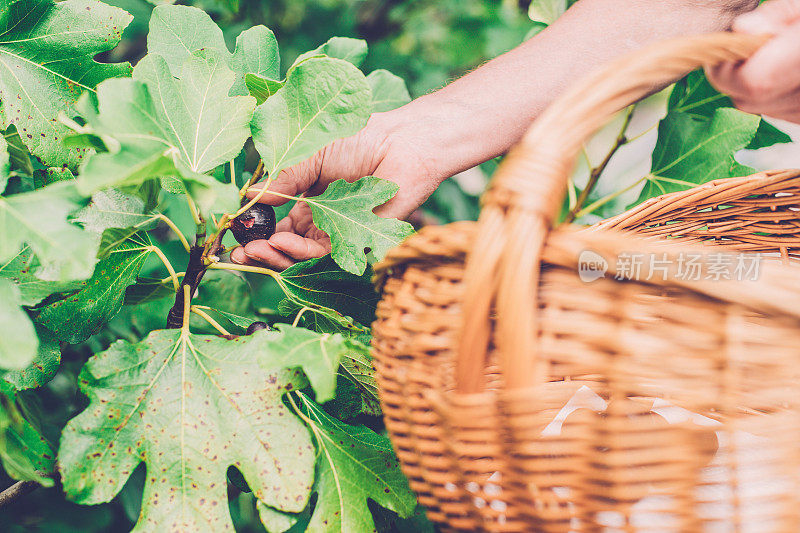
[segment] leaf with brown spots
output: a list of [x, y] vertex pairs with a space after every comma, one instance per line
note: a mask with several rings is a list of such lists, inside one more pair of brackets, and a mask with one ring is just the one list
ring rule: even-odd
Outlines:
[[[78, 503], [89, 504], [111, 501], [140, 462], [147, 464], [142, 510], [136, 530], [159, 531], [232, 531], [227, 502], [226, 471], [231, 464], [241, 472], [258, 500], [271, 508], [292, 513], [302, 511], [307, 504], [314, 476], [315, 451], [306, 426], [281, 401], [287, 391], [305, 387], [308, 382], [299, 370], [287, 370], [285, 358], [277, 358], [284, 346], [275, 340], [290, 334], [265, 330], [229, 341], [216, 336], [185, 334], [178, 330], [159, 330], [135, 345], [121, 340], [88, 361], [81, 373], [81, 389], [90, 397], [87, 409], [68, 424], [61, 438], [59, 461], [65, 492]], [[312, 360], [295, 364], [312, 365]]]
[[349, 339], [347, 343], [348, 349], [342, 358], [339, 374], [352, 383], [358, 391], [361, 399], [361, 413], [379, 417], [381, 413], [380, 401], [378, 395], [378, 388], [369, 347], [355, 340]]
[[341, 533], [375, 531], [375, 525], [366, 502], [368, 498], [406, 518], [412, 514], [416, 505], [416, 499], [400, 469], [398, 461], [387, 438], [373, 432], [365, 426], [348, 425], [331, 417], [317, 404], [301, 393], [296, 394], [297, 401], [293, 406], [312, 431], [318, 452], [317, 475], [313, 490], [317, 493], [317, 502], [307, 532]]
[[122, 306], [127, 288], [136, 282], [139, 273], [151, 251], [152, 244], [147, 234], [135, 234], [122, 241], [97, 263], [93, 274], [83, 285], [80, 290], [61, 299], [42, 307], [36, 319], [36, 323], [45, 327], [54, 333], [62, 340], [73, 344], [81, 342], [97, 332], [111, 319], [117, 314]]
[[19, 390], [41, 387], [52, 379], [60, 368], [61, 356], [60, 344], [54, 335], [42, 327], [35, 327], [38, 338], [38, 347], [37, 352], [30, 364], [21, 369], [8, 371], [3, 375], [3, 379]]
[[70, 131], [58, 121], [59, 114], [71, 110], [78, 97], [85, 91], [93, 92], [97, 84], [108, 78], [130, 75], [130, 67], [127, 63], [113, 64], [98, 63], [93, 59], [96, 55], [113, 48], [119, 43], [124, 29], [133, 18], [121, 9], [93, 0], [67, 0], [59, 3], [48, 0], [21, 0], [16, 2], [5, 2], [0, 10], [0, 26], [3, 30], [0, 42], [0, 98], [3, 104], [3, 129], [13, 123], [16, 127], [22, 140], [33, 154], [50, 166], [67, 166], [75, 171], [86, 152], [85, 148], [68, 148], [63, 145], [63, 138]]

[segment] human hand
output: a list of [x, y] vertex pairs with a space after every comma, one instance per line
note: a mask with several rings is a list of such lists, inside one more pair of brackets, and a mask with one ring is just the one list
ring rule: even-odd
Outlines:
[[731, 96], [735, 104], [744, 111], [800, 123], [800, 0], [771, 0], [752, 12], [738, 17], [732, 26], [735, 32], [753, 34], [769, 34], [775, 36], [746, 62], [725, 64], [708, 71], [709, 79], [717, 89]]
[[[321, 194], [331, 182], [340, 179], [354, 181], [365, 176], [376, 176], [396, 183], [401, 187], [395, 197], [374, 211], [380, 216], [404, 219], [427, 199], [442, 181], [429, 170], [430, 161], [426, 161], [418, 140], [402, 134], [392, 121], [383, 114], [376, 114], [371, 117], [366, 127], [354, 136], [334, 141], [309, 159], [283, 171], [269, 184], [268, 190], [290, 196], [313, 196]], [[298, 201], [286, 216], [276, 224], [276, 233], [268, 240], [257, 240], [232, 250], [231, 261], [242, 264], [263, 265], [282, 270], [297, 262], [325, 255], [331, 251], [330, 237], [313, 224], [311, 211], [308, 205]], [[290, 200], [267, 193], [262, 194], [259, 202], [275, 206], [283, 204]], [[258, 195], [263, 184], [256, 184], [246, 195], [252, 199]]]

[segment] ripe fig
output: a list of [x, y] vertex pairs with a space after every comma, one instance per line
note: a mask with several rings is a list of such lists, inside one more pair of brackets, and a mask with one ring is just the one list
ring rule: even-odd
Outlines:
[[275, 233], [276, 219], [273, 207], [268, 205], [256, 203], [246, 211], [231, 221], [230, 226], [231, 231], [239, 244], [244, 245], [254, 240], [266, 240]]
[[249, 326], [246, 331], [246, 335], [250, 335], [259, 330], [266, 329], [272, 331], [275, 329], [271, 327], [265, 322], [261, 321], [256, 321], [252, 323]]

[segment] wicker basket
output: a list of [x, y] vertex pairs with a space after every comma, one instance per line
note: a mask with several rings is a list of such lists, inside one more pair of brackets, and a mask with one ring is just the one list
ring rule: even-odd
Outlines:
[[[591, 229], [550, 228], [562, 201], [567, 177], [580, 147], [615, 112], [698, 67], [746, 58], [764, 42], [758, 38], [721, 34], [660, 44], [610, 66], [552, 105], [505, 160], [495, 176], [479, 222], [426, 228], [391, 252], [376, 270], [383, 296], [374, 327], [374, 355], [386, 424], [406, 475], [432, 520], [448, 531], [800, 531], [800, 288], [794, 268], [783, 264], [798, 248], [800, 171], [784, 171], [713, 182], [692, 190], [656, 199]], [[707, 279], [722, 249], [699, 246], [700, 241], [780, 258], [761, 263], [757, 281]], [[668, 267], [662, 276], [627, 278], [625, 254], [633, 252], [660, 258]], [[580, 266], [587, 251], [608, 261], [606, 275], [588, 283], [580, 280]], [[688, 253], [698, 256], [703, 275], [698, 281], [681, 275], [681, 262]], [[641, 239], [629, 231], [660, 239]]]

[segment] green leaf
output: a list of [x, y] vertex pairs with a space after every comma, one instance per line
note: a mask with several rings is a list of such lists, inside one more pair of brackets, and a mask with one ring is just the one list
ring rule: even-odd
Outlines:
[[0, 379], [0, 459], [6, 472], [15, 480], [32, 480], [48, 487], [53, 486], [53, 479], [47, 475], [54, 471], [55, 465], [55, 454], [47, 441], [35, 427], [25, 419], [17, 404], [17, 396], [12, 386]]
[[50, 167], [43, 170], [35, 170], [33, 174], [34, 180], [35, 188], [41, 188], [62, 181], [69, 181], [75, 179], [75, 177], [69, 169], [57, 167], [59, 168]]
[[251, 125], [253, 140], [269, 175], [274, 176], [281, 170], [306, 159], [335, 139], [352, 135], [365, 125], [370, 113], [371, 101], [371, 92], [365, 77], [357, 68], [343, 60], [325, 57], [317, 57], [306, 60], [289, 73], [284, 86], [262, 104], [256, 108]]
[[81, 290], [72, 295], [42, 307], [35, 321], [54, 333], [62, 340], [69, 343], [79, 343], [98, 332], [121, 308], [127, 287], [135, 282], [142, 266], [150, 253], [152, 245], [145, 236], [132, 238], [124, 241], [111, 251], [109, 255], [98, 262], [92, 276]]
[[[718, 109], [726, 107], [736, 107], [730, 98], [716, 90], [711, 84], [702, 69], [691, 73], [676, 84], [670, 96], [668, 107], [669, 112], [681, 112], [702, 118], [711, 118]], [[755, 150], [781, 143], [792, 143], [792, 138], [762, 118], [753, 141], [745, 148]]]
[[297, 393], [298, 403], [297, 408], [312, 432], [318, 452], [317, 475], [313, 490], [319, 495], [307, 532], [337, 532], [374, 531], [375, 525], [367, 504], [368, 498], [404, 517], [411, 516], [416, 506], [416, 499], [400, 469], [399, 465], [388, 439], [373, 432], [364, 426], [356, 426], [345, 424], [329, 416], [317, 404], [301, 393]]
[[321, 195], [302, 199], [311, 207], [314, 223], [331, 237], [332, 257], [341, 268], [356, 275], [361, 275], [365, 272], [367, 265], [365, 249], [369, 248], [377, 260], [381, 260], [389, 249], [400, 244], [404, 238], [413, 233], [413, 227], [407, 222], [379, 217], [373, 213], [373, 209], [391, 199], [397, 192], [398, 186], [392, 182], [371, 176], [350, 183], [344, 180], [338, 180], [331, 183]]
[[90, 204], [76, 214], [74, 220], [81, 223], [86, 229], [100, 235], [108, 228], [126, 228], [145, 225], [148, 220], [152, 220], [152, 216], [145, 213], [145, 203], [139, 196], [128, 194], [116, 189], [109, 189], [93, 194]]
[[367, 80], [370, 86], [372, 93], [372, 113], [388, 111], [397, 108], [410, 102], [411, 98], [404, 80], [397, 76], [386, 70], [379, 69], [372, 72], [367, 76]]
[[258, 500], [281, 511], [300, 512], [306, 505], [314, 474], [314, 452], [307, 429], [281, 402], [286, 391], [306, 386], [300, 372], [285, 370], [269, 348], [276, 332], [262, 331], [232, 340], [184, 333], [179, 330], [159, 330], [136, 345], [119, 340], [106, 351], [90, 358], [81, 374], [81, 389], [90, 397], [87, 409], [68, 424], [61, 438], [59, 461], [65, 493], [79, 503], [90, 504], [111, 501], [140, 462], [145, 462], [147, 469], [142, 508], [136, 530], [168, 531], [220, 531], [233, 529], [227, 510], [226, 470], [232, 465], [239, 469]]
[[33, 167], [28, 149], [23, 143], [15, 126], [12, 123], [3, 134], [8, 147], [11, 165], [13, 169], [27, 175], [33, 174]]
[[86, 153], [86, 149], [68, 149], [61, 144], [69, 130], [57, 120], [59, 114], [69, 110], [83, 91], [93, 91], [97, 84], [108, 78], [129, 75], [131, 67], [127, 64], [106, 64], [96, 62], [93, 57], [118, 45], [124, 29], [133, 18], [124, 11], [95, 0], [68, 0], [61, 2], [46, 0], [21, 0], [14, 2], [6, 1], [0, 13], [0, 27], [5, 29], [0, 47], [0, 97], [3, 103], [4, 128], [11, 124], [16, 125], [21, 138], [33, 154], [49, 166], [67, 166], [74, 170]]
[[181, 79], [174, 79], [164, 59], [157, 55], [150, 54], [140, 61], [135, 70], [133, 80], [109, 80], [98, 87], [99, 113], [87, 113], [87, 122], [96, 132], [115, 138], [120, 146], [116, 152], [94, 154], [83, 168], [79, 186], [87, 193], [110, 187], [141, 184], [153, 178], [173, 176], [181, 179], [179, 193], [185, 187], [205, 212], [221, 195], [225, 200], [224, 209], [232, 209], [239, 205], [236, 185], [221, 183], [205, 173], [239, 154], [249, 135], [249, 123], [255, 102], [250, 96], [227, 97], [228, 90], [235, 76], [212, 49], [191, 55], [184, 65]]
[[246, 279], [241, 273], [221, 270], [207, 270], [197, 291], [197, 296], [192, 302], [212, 306], [216, 309], [243, 316], [247, 314], [251, 307], [251, 296], [252, 290]]
[[755, 171], [739, 164], [734, 157], [736, 152], [748, 146], [753, 140], [760, 123], [759, 117], [728, 108], [722, 108], [715, 111], [711, 118], [707, 119], [682, 112], [670, 112], [660, 123], [657, 144], [653, 153], [651, 174], [635, 205], [648, 198], [662, 194], [686, 189], [714, 179], [744, 175]]
[[297, 516], [280, 512], [265, 505], [259, 501], [257, 507], [260, 519], [266, 530], [270, 533], [282, 533], [290, 529], [298, 520]]
[[368, 46], [366, 40], [343, 37], [333, 37], [325, 43], [313, 50], [304, 53], [299, 56], [290, 68], [290, 71], [295, 68], [303, 62], [311, 58], [323, 56], [344, 60], [358, 67], [365, 60], [368, 50]]
[[133, 305], [175, 296], [175, 291], [171, 282], [153, 278], [138, 278], [136, 283], [127, 287], [124, 299], [124, 305]]
[[338, 334], [320, 334], [306, 329], [293, 327], [283, 324], [276, 324], [280, 335], [273, 335], [272, 341], [269, 346], [271, 356], [268, 360], [271, 364], [276, 363], [289, 368], [302, 367], [306, 374], [319, 402], [326, 402], [334, 397], [336, 388], [336, 373], [347, 346], [343, 337]]
[[162, 5], [154, 9], [151, 18], [147, 44], [149, 53], [159, 54], [164, 58], [174, 76], [180, 77], [183, 64], [190, 55], [199, 50], [206, 49], [216, 50], [236, 74], [236, 79], [230, 90], [230, 95], [248, 95], [245, 83], [245, 74], [255, 74], [261, 77], [277, 79], [280, 75], [280, 59], [277, 42], [272, 31], [263, 26], [256, 26], [244, 31], [237, 37], [235, 53], [231, 54], [228, 49], [221, 30], [212, 20], [208, 14], [198, 8], [187, 6]]
[[11, 369], [20, 369], [29, 364], [37, 353], [39, 342], [32, 323], [26, 312], [19, 305], [21, 300], [18, 288], [11, 281], [0, 279], [0, 319], [0, 368]]
[[[34, 191], [0, 199], [0, 227], [9, 228], [0, 235], [0, 261], [7, 261], [16, 257], [26, 242], [42, 264], [37, 273], [41, 278], [49, 280], [60, 280], [83, 279], [89, 276], [96, 261], [96, 241], [92, 234], [69, 222], [68, 217], [83, 205], [85, 200], [75, 189], [75, 181], [64, 181]], [[38, 216], [44, 212], [48, 216]]]
[[361, 412], [368, 415], [377, 416], [381, 414], [380, 402], [376, 378], [369, 347], [359, 342], [349, 339], [346, 344], [347, 350], [342, 359], [339, 374], [356, 386], [361, 398]]
[[7, 372], [3, 377], [7, 382], [13, 385], [15, 389], [20, 390], [41, 387], [52, 379], [59, 369], [61, 357], [60, 344], [55, 336], [44, 328], [36, 327], [36, 331], [39, 341], [38, 351], [32, 362], [24, 368]]
[[257, 105], [261, 105], [265, 100], [276, 93], [279, 89], [283, 87], [285, 82], [263, 77], [248, 73], [245, 77], [245, 82], [250, 95], [256, 98]]
[[215, 311], [221, 315], [226, 319], [236, 326], [242, 329], [247, 329], [253, 322], [257, 320], [256, 318], [234, 314], [223, 310], [215, 309]]
[[299, 306], [322, 307], [332, 309], [345, 316], [349, 316], [363, 324], [369, 324], [374, 320], [378, 297], [371, 280], [372, 273], [368, 270], [359, 276], [342, 270], [332, 259], [329, 254], [321, 258], [308, 260], [294, 265], [280, 273], [276, 278], [280, 287], [289, 299]]
[[79, 281], [72, 281], [64, 282], [43, 280], [35, 275], [39, 268], [39, 263], [29, 246], [25, 245], [20, 252], [9, 261], [4, 264], [0, 265], [0, 278], [4, 278], [13, 282], [19, 290], [20, 304], [26, 306], [34, 306], [47, 297], [55, 293], [71, 292], [79, 289], [83, 284]]
[[752, 142], [745, 148], [752, 150], [757, 150], [779, 144], [786, 144], [794, 142], [792, 137], [780, 130], [775, 126], [762, 118], [755, 136]]
[[568, 8], [568, 4], [567, 0], [534, 0], [529, 4], [528, 16], [532, 21], [542, 23], [549, 25], [554, 23]]

